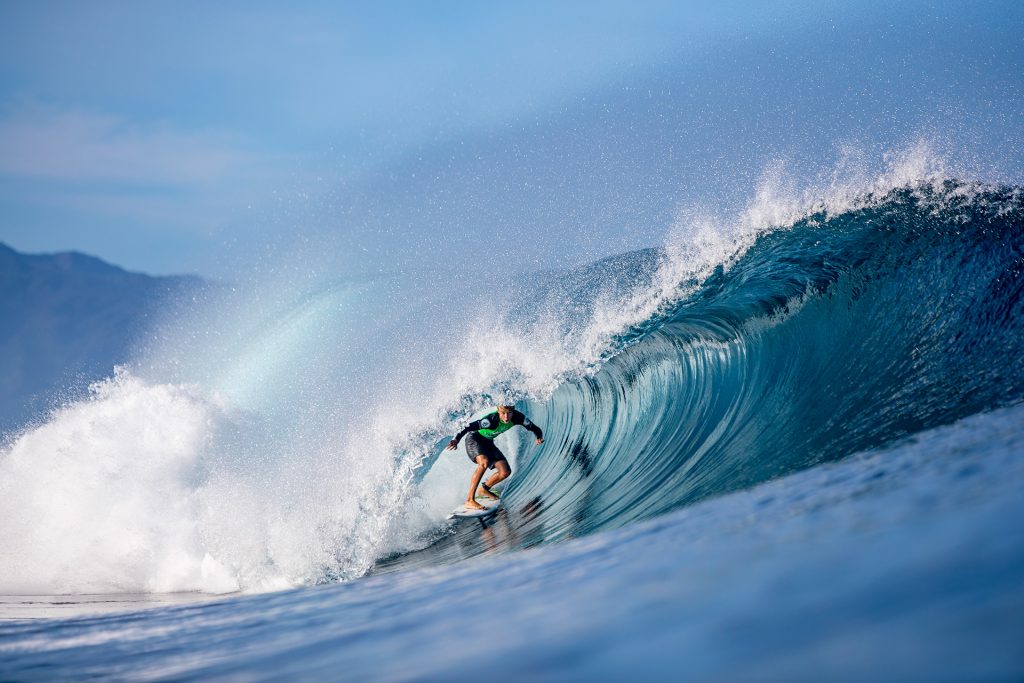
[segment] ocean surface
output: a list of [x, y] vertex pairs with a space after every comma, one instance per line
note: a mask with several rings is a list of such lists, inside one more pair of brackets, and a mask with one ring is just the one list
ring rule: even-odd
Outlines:
[[[225, 293], [185, 319], [169, 316], [131, 363], [94, 387], [90, 399], [68, 404], [7, 437], [0, 463], [0, 680], [159, 679], [445, 680], [482, 674], [504, 680], [1020, 680], [1024, 673], [1024, 313], [1024, 190], [906, 172], [785, 202], [761, 192], [740, 214], [715, 218], [688, 216], [662, 247], [620, 255], [580, 268], [497, 282], [391, 275], [351, 282], [288, 273]], [[503, 492], [504, 510], [487, 522], [444, 519], [465, 494], [471, 467], [463, 452], [443, 452], [446, 441], [475, 410], [511, 400], [546, 431], [541, 447], [520, 429], [499, 437], [515, 471]]]

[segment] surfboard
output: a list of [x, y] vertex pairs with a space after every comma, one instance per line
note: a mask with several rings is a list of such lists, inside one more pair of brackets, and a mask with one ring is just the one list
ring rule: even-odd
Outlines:
[[485, 507], [483, 510], [479, 510], [468, 508], [464, 504], [459, 506], [448, 515], [447, 519], [460, 518], [483, 518], [495, 513], [501, 506], [501, 500], [482, 499], [478, 499], [477, 502]]

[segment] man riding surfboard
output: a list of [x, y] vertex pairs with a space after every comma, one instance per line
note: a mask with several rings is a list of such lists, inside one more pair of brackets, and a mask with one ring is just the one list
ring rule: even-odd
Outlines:
[[[470, 460], [477, 465], [472, 477], [467, 499], [465, 504], [466, 508], [480, 510], [485, 508], [474, 500], [478, 491], [483, 495], [492, 499], [498, 498], [491, 488], [511, 475], [511, 468], [506, 457], [493, 441], [495, 437], [517, 425], [522, 426], [534, 434], [537, 446], [544, 442], [542, 430], [523, 414], [510, 405], [501, 405], [492, 412], [468, 424], [448, 443], [447, 450], [455, 450], [460, 440], [466, 435], [466, 450]], [[497, 470], [486, 483], [480, 483], [485, 471], [492, 468]]]

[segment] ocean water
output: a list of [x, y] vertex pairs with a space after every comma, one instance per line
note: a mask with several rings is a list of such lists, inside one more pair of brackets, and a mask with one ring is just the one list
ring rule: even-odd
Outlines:
[[[11, 620], [0, 622], [0, 678], [300, 678], [449, 679], [486, 669], [501, 678], [707, 680], [1016, 680], [1024, 674], [1024, 544], [1020, 490], [1024, 467], [1024, 195], [1018, 187], [971, 183], [905, 163], [880, 177], [783, 198], [762, 186], [741, 213], [725, 217], [683, 214], [662, 248], [622, 254], [582, 268], [498, 283], [392, 276], [339, 282], [304, 268], [227, 292], [184, 320], [168, 319], [134, 361], [94, 388], [91, 399], [63, 407], [9, 438], [0, 458], [0, 588]], [[504, 491], [505, 509], [488, 522], [444, 520], [465, 493], [471, 467], [463, 454], [442, 452], [443, 444], [470, 414], [499, 400], [512, 400], [546, 431], [542, 447], [516, 430], [500, 438], [515, 470]], [[492, 291], [508, 292], [497, 309], [479, 304]]]

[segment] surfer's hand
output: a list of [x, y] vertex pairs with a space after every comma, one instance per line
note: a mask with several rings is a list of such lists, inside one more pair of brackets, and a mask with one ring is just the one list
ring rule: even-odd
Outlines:
[[453, 438], [448, 444], [446, 448], [446, 450], [455, 450], [457, 447], [457, 443]]
[[536, 445], [541, 445], [544, 441], [544, 439], [542, 438], [537, 438], [536, 441]]

